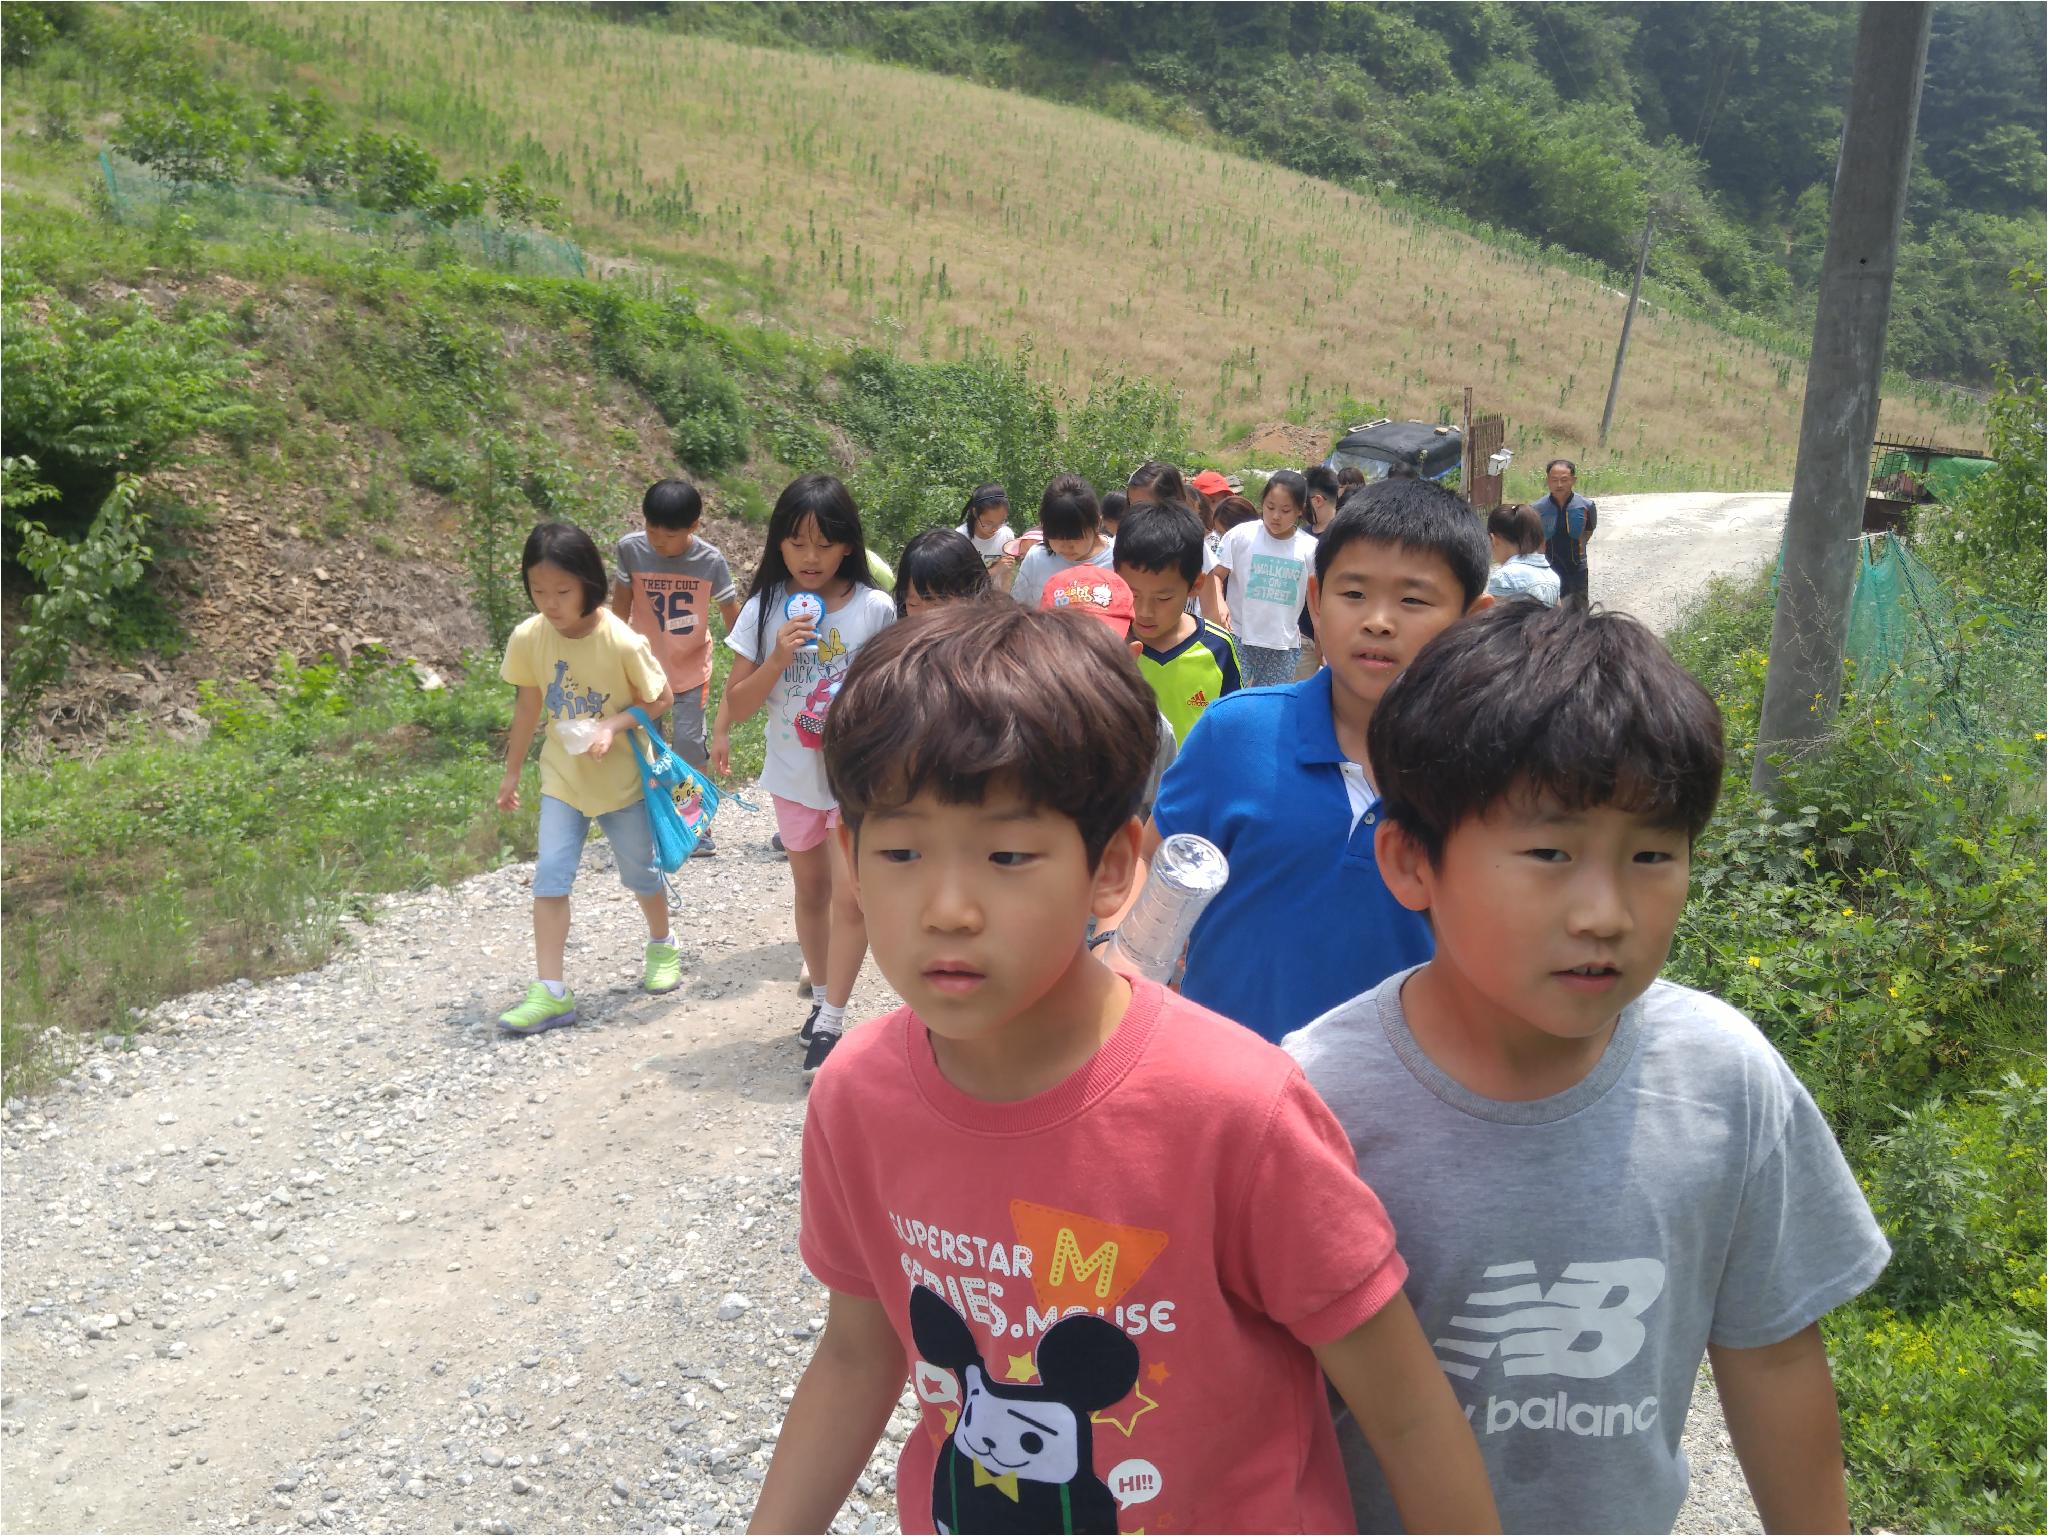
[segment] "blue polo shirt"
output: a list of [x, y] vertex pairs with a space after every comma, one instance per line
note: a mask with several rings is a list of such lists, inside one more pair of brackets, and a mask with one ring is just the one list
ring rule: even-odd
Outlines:
[[1277, 1043], [1284, 1036], [1397, 972], [1431, 959], [1434, 945], [1425, 917], [1396, 903], [1382, 880], [1373, 849], [1380, 811], [1373, 806], [1353, 826], [1332, 712], [1330, 671], [1321, 668], [1313, 677], [1286, 687], [1240, 691], [1209, 705], [1163, 779], [1152, 816], [1162, 836], [1192, 831], [1217, 844], [1230, 862], [1229, 880], [1192, 930], [1182, 994]]

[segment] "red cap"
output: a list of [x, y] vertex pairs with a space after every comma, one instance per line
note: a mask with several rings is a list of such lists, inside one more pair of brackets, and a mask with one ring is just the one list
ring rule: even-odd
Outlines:
[[1211, 496], [1224, 494], [1230, 490], [1229, 482], [1222, 473], [1212, 470], [1206, 470], [1190, 479], [1189, 484], [1198, 493]]
[[1087, 613], [1111, 626], [1120, 638], [1127, 633], [1133, 614], [1133, 596], [1128, 584], [1113, 571], [1089, 565], [1075, 565], [1057, 572], [1047, 581], [1041, 593], [1040, 606], [1043, 610], [1068, 609]]

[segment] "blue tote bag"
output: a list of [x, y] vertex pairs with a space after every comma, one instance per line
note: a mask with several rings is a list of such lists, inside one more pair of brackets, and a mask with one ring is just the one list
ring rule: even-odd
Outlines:
[[637, 732], [626, 733], [640, 771], [658, 867], [665, 873], [675, 873], [690, 859], [723, 798], [717, 786], [674, 753], [644, 711], [636, 706], [629, 711], [646, 733], [650, 749], [642, 751]]

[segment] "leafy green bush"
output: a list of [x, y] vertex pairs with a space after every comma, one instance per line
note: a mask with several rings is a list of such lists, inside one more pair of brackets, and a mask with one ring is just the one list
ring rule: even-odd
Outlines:
[[[1999, 601], [2039, 610], [2048, 578], [2048, 475], [2044, 475], [2044, 420], [2048, 420], [2048, 398], [2040, 374], [2016, 379], [2001, 363], [1988, 412], [1988, 450], [1997, 467], [1972, 481], [1952, 499], [1945, 518], [1935, 521], [1929, 558], [1945, 573]], [[2027, 299], [2037, 329], [2043, 321], [2043, 272], [2035, 266], [2012, 273], [2012, 287]]]
[[[1695, 891], [1682, 919], [1668, 974], [1723, 997], [1758, 1021], [1826, 1111], [1895, 1251], [1873, 1291], [1825, 1321], [1840, 1403], [1853, 1518], [1863, 1530], [2038, 1530], [2043, 1500], [2044, 1115], [2039, 1039], [2043, 1014], [2041, 692], [2006, 688], [1974, 666], [1959, 667], [1949, 696], [1886, 688], [1848, 697], [1826, 750], [1786, 765], [1782, 807], [1755, 800], [1748, 787], [1772, 606], [1768, 572], [1748, 587], [1719, 585], [1671, 637], [1673, 653], [1715, 692], [1727, 722], [1731, 760], [1721, 808], [1694, 852]], [[1967, 729], [1946, 706], [1960, 699]]]
[[230, 344], [232, 320], [217, 310], [171, 320], [159, 317], [139, 295], [92, 312], [35, 285], [10, 284], [0, 311], [7, 344], [0, 352], [0, 431], [11, 454], [34, 458], [42, 480], [57, 490], [59, 503], [48, 523], [59, 534], [81, 530], [98, 512], [121, 474], [142, 474], [156, 465], [182, 440], [200, 431], [230, 432], [248, 419], [251, 408], [240, 390], [245, 360]]
[[1865, 1189], [1895, 1251], [1879, 1294], [1901, 1311], [1922, 1311], [1963, 1299], [2024, 1311], [2039, 1304], [2044, 1231], [2040, 1186], [2044, 1152], [2042, 1079], [2038, 1062], [2025, 1072], [2009, 1071], [1997, 1085], [1948, 1101], [1937, 1094], [1910, 1109], [1896, 1109], [1896, 1128], [1875, 1138], [1866, 1166]]
[[1894, 1246], [1894, 1258], [1875, 1291], [1828, 1322], [1856, 1516], [1865, 1529], [2039, 1530], [2042, 1505], [2044, 1230], [2041, 1183], [2044, 1149], [2042, 1073], [2037, 1061], [1961, 1098], [1929, 1101], [1900, 1113], [1898, 1129], [1878, 1139], [1864, 1179], [1873, 1207]]
[[148, 515], [137, 507], [137, 481], [122, 476], [81, 538], [73, 542], [52, 534], [42, 523], [25, 517], [17, 519], [18, 559], [40, 588], [29, 597], [10, 645], [5, 737], [12, 742], [49, 687], [65, 674], [71, 645], [112, 627], [123, 595], [140, 584], [153, 551], [142, 539]]
[[224, 102], [211, 92], [207, 101], [138, 102], [127, 109], [110, 143], [115, 150], [179, 187], [232, 185], [238, 178], [252, 147], [251, 137], [233, 113], [232, 98]]
[[677, 458], [686, 467], [712, 474], [746, 458], [749, 439], [749, 416], [742, 393], [718, 354], [705, 344], [692, 343], [658, 355], [650, 366], [649, 392], [662, 416], [672, 425], [672, 445]]
[[989, 353], [961, 362], [934, 365], [907, 362], [873, 349], [860, 349], [840, 369], [839, 420], [874, 456], [855, 474], [852, 486], [874, 541], [894, 549], [925, 528], [956, 525], [966, 497], [977, 484], [994, 479], [1006, 485], [1024, 523], [1046, 481], [1059, 472], [1079, 473], [1103, 490], [1117, 485], [1144, 459], [1184, 452], [1185, 437], [1176, 396], [1151, 384], [1117, 379], [1099, 385], [1063, 419], [1060, 398], [1029, 375], [1029, 352], [1008, 359]]
[[2031, 1326], [2010, 1315], [1959, 1303], [1920, 1317], [1904, 1317], [1869, 1299], [1836, 1311], [1824, 1324], [1841, 1409], [1843, 1442], [1854, 1525], [1863, 1530], [2039, 1531], [2042, 1523], [2043, 1361], [2037, 1302]]
[[2038, 744], [2031, 729], [1988, 741], [1935, 737], [1926, 714], [1901, 719], [1883, 702], [1850, 702], [1828, 751], [1786, 766], [1783, 809], [1750, 794], [1748, 776], [1763, 669], [1761, 652], [1741, 658], [1741, 691], [1720, 695], [1734, 750], [1721, 808], [1694, 853], [1695, 896], [1682, 921], [1671, 970], [1677, 978], [1726, 998], [1755, 1018], [1794, 1065], [1841, 1133], [1873, 1133], [1890, 1125], [1892, 1105], [1968, 1081], [2036, 1040], [2044, 1003], [2041, 949], [2042, 819]]

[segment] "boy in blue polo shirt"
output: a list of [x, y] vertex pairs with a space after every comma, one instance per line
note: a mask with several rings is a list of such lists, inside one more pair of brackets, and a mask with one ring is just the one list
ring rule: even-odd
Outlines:
[[[1310, 678], [1282, 688], [1241, 691], [1208, 707], [1164, 779], [1147, 832], [1146, 859], [1164, 836], [1191, 831], [1214, 841], [1230, 861], [1230, 880], [1192, 930], [1183, 994], [1273, 1041], [1434, 953], [1427, 919], [1392, 899], [1373, 853], [1378, 800], [1368, 765], [1365, 734], [1381, 694], [1431, 638], [1492, 601], [1484, 594], [1491, 556], [1483, 524], [1456, 494], [1425, 480], [1388, 480], [1352, 498], [1321, 535], [1308, 596], [1327, 664]], [[1307, 942], [1274, 941], [1300, 923]]]

